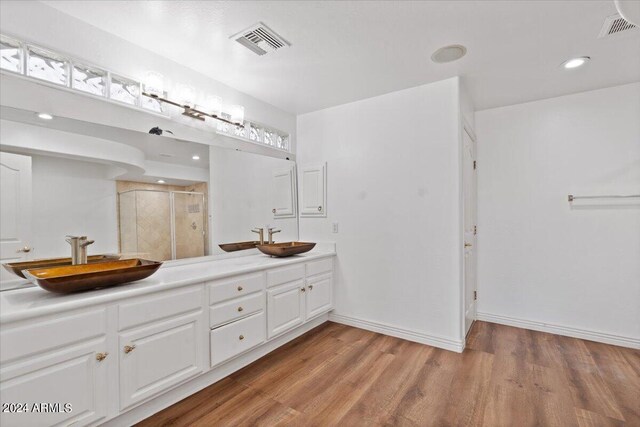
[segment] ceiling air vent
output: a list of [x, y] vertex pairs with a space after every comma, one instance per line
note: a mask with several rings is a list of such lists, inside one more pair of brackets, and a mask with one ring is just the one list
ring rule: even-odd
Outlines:
[[632, 30], [637, 30], [638, 27], [630, 23], [623, 18], [619, 14], [615, 14], [606, 18], [598, 38], [604, 38], [615, 35]]
[[290, 43], [283, 38], [268, 27], [263, 22], [259, 22], [245, 30], [231, 36], [230, 38], [235, 40], [255, 53], [259, 55], [263, 55], [267, 53], [272, 52], [285, 47], [289, 47]]

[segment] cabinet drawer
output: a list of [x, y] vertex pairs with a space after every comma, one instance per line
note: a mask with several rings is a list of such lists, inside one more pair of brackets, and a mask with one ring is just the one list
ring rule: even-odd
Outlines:
[[218, 304], [210, 308], [210, 327], [215, 327], [260, 311], [264, 310], [265, 302], [265, 296], [264, 292], [259, 292], [257, 293]]
[[304, 264], [297, 265], [286, 267], [270, 270], [267, 273], [267, 286], [271, 287], [299, 280], [304, 278], [305, 270]]
[[0, 333], [0, 363], [5, 364], [6, 362], [34, 354], [48, 351], [55, 348], [61, 348], [69, 344], [88, 339], [101, 336], [106, 333], [106, 312], [104, 308], [65, 316], [57, 318], [38, 321], [14, 328], [3, 328]]
[[165, 292], [149, 296], [148, 295], [129, 302], [119, 304], [119, 330], [123, 330], [136, 326], [171, 317], [201, 308], [203, 303], [203, 289], [201, 284], [196, 287], [190, 287], [175, 291]]
[[306, 273], [307, 277], [323, 273], [332, 272], [333, 268], [333, 258], [324, 259], [307, 263], [306, 264]]
[[245, 275], [217, 281], [209, 282], [209, 303], [213, 304], [233, 298], [247, 295], [254, 292], [264, 289], [264, 273], [256, 273], [258, 274]]
[[210, 331], [211, 366], [215, 366], [260, 344], [265, 341], [265, 330], [266, 328], [264, 311], [246, 318]]

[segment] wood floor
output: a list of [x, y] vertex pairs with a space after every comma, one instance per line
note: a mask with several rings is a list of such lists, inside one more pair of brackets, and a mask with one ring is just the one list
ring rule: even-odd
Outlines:
[[280, 426], [529, 426], [640, 426], [640, 351], [478, 321], [471, 331], [466, 350], [459, 354], [334, 323], [326, 323], [230, 376], [142, 422], [140, 426]]

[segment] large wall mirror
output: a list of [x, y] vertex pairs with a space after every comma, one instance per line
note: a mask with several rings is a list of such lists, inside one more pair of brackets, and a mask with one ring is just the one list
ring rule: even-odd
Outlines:
[[[68, 235], [85, 236], [94, 241], [88, 248], [88, 255], [109, 254], [166, 261], [217, 255], [251, 246], [259, 237], [254, 228], [273, 228], [281, 231], [273, 235], [275, 242], [298, 240], [296, 173], [293, 161], [145, 133], [108, 129], [57, 117], [57, 128], [31, 112], [4, 107], [0, 127], [0, 190], [2, 213], [2, 263], [36, 259], [70, 256], [70, 247], [65, 239]], [[2, 281], [6, 283], [16, 278], [2, 270]], [[60, 130], [60, 122], [66, 120], [64, 130]]]

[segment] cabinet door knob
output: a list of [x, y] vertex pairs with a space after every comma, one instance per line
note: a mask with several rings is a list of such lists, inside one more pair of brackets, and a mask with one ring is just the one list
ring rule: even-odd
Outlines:
[[239, 337], [239, 340], [243, 340], [244, 338], [243, 334], [242, 336], [241, 334]]
[[129, 353], [133, 351], [136, 347], [135, 344], [131, 344], [133, 345], [128, 345], [124, 346], [124, 352], [128, 354]]
[[242, 291], [243, 289], [243, 287], [242, 286], [238, 286], [237, 289], [238, 291]]
[[322, 206], [318, 206], [318, 211], [321, 212], [322, 210]]
[[302, 288], [301, 289], [302, 292], [306, 292], [306, 290], [304, 287]]
[[272, 213], [276, 214], [274, 213], [276, 213], [276, 209], [274, 208], [272, 209]]
[[106, 352], [101, 352], [96, 354], [96, 360], [100, 362], [104, 360], [108, 355], [110, 353]]
[[313, 289], [313, 285], [309, 285], [308, 287], [310, 291], [311, 290]]
[[24, 246], [23, 248], [17, 250], [16, 253], [29, 253], [32, 249], [32, 248], [28, 246]]
[[239, 306], [237, 309], [238, 312], [242, 312], [243, 311], [243, 307]]

